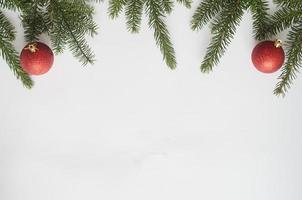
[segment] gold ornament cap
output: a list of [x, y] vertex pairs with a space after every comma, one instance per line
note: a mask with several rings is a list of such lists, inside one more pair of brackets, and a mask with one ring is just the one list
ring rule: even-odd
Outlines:
[[282, 46], [282, 40], [278, 39], [276, 39], [274, 43], [274, 46], [277, 48], [281, 48]]
[[24, 49], [31, 51], [29, 52], [34, 53], [38, 51], [37, 44], [35, 41], [34, 43], [32, 43], [28, 44], [28, 46]]

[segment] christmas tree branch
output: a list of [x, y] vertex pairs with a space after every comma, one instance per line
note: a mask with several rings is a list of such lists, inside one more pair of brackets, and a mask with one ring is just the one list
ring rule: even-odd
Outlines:
[[302, 1], [300, 0], [274, 0], [275, 3], [281, 6], [296, 8], [301, 8], [302, 6]]
[[214, 21], [212, 27], [212, 31], [213, 37], [211, 42], [208, 48], [204, 59], [201, 66], [201, 71], [206, 73], [212, 71], [213, 67], [219, 63], [220, 57], [224, 54], [227, 47], [230, 43], [233, 38], [236, 31], [236, 28], [239, 24], [243, 15], [243, 11], [244, 9], [243, 5], [239, 2], [234, 1], [226, 5], [219, 15]]
[[[170, 35], [164, 20], [166, 18], [166, 14], [170, 14], [173, 9], [174, 5], [173, 0], [109, 0], [109, 7], [108, 11], [111, 18], [115, 18], [119, 16], [119, 15], [125, 7], [126, 22], [128, 31], [135, 33], [139, 32], [140, 27], [142, 18], [142, 12], [145, 7], [145, 12], [149, 20], [148, 21], [149, 27], [154, 30], [154, 36], [156, 43], [159, 47], [163, 55], [163, 58], [168, 66], [172, 69], [176, 68], [176, 62], [175, 53], [170, 37]], [[191, 5], [191, 0], [175, 0], [178, 2], [189, 8]]]
[[298, 9], [286, 7], [281, 7], [271, 18], [269, 28], [264, 36], [265, 38], [269, 38], [291, 27], [295, 24], [302, 20], [302, 13], [301, 9]]
[[25, 37], [27, 42], [37, 41], [39, 36], [44, 32], [47, 31], [47, 27], [44, 21], [44, 18], [42, 8], [43, 7], [39, 6], [38, 2], [35, 2], [31, 4], [33, 5], [25, 6], [22, 10], [21, 18], [25, 33]]
[[299, 70], [302, 66], [302, 42], [301, 44], [302, 38], [302, 22], [297, 25], [293, 27], [288, 36], [288, 40], [286, 45], [288, 49], [287, 56], [287, 61], [285, 65], [282, 69], [282, 72], [278, 79], [280, 80], [277, 85], [274, 91], [275, 95], [282, 95], [284, 96], [285, 94], [291, 86], [291, 85], [296, 77]]
[[117, 18], [122, 11], [123, 8], [126, 4], [127, 0], [109, 0], [109, 9], [108, 11], [109, 15], [112, 19]]
[[2, 57], [7, 63], [10, 68], [13, 72], [16, 77], [22, 81], [23, 85], [27, 88], [32, 88], [33, 84], [33, 82], [27, 73], [20, 67], [19, 58], [19, 57], [11, 42], [15, 39], [14, 32], [14, 28], [3, 14], [4, 13], [0, 12], [0, 54]]
[[[85, 35], [89, 32], [92, 36], [96, 31], [96, 26], [92, 19], [93, 9], [85, 3], [81, 3], [79, 2], [76, 4], [67, 1], [59, 2], [55, 0], [51, 0], [48, 8], [49, 18], [53, 23], [52, 28], [49, 32], [56, 50], [60, 52], [64, 47], [67, 44], [75, 57], [80, 59], [79, 60], [83, 65], [92, 64], [94, 63], [94, 55], [92, 52], [85, 39]], [[85, 22], [83, 25], [83, 20]], [[69, 8], [67, 9], [63, 8]]]
[[126, 22], [128, 31], [132, 32], [133, 33], [138, 33], [139, 31], [142, 18], [143, 6], [143, 0], [128, 0], [126, 6], [125, 14], [126, 16]]
[[191, 8], [192, 0], [177, 0], [178, 3], [182, 4], [187, 8]]
[[146, 12], [149, 18], [149, 26], [154, 29], [154, 37], [156, 41], [157, 45], [159, 45], [161, 51], [163, 55], [163, 57], [166, 62], [167, 66], [171, 68], [172, 69], [176, 68], [176, 65], [175, 52], [171, 42], [170, 39], [169, 33], [166, 26], [162, 18], [165, 17], [164, 12], [159, 1], [157, 0], [146, 0]]
[[193, 30], [197, 30], [201, 29], [205, 25], [221, 11], [223, 5], [224, 5], [221, 0], [205, 0], [201, 2], [200, 3], [193, 16], [191, 22], [191, 27]]
[[3, 38], [4, 38], [9, 41], [13, 41], [15, 38], [15, 33], [14, 28], [10, 22], [8, 20], [4, 14], [0, 11], [0, 32]]
[[16, 10], [16, 9], [21, 7], [22, 5], [23, 3], [23, 5], [26, 4], [26, 0], [0, 0], [0, 7], [3, 8], [7, 9]]
[[170, 14], [171, 13], [174, 6], [174, 2], [170, 0], [162, 0], [162, 4], [163, 10], [166, 12], [164, 13]]
[[264, 0], [254, 0], [249, 2], [250, 9], [252, 13], [253, 19], [253, 25], [254, 37], [259, 40], [261, 40], [265, 38], [267, 33], [269, 29], [269, 21], [270, 21], [268, 12], [269, 8], [268, 2]]

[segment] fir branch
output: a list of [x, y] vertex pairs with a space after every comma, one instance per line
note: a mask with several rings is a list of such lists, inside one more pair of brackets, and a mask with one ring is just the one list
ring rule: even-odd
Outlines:
[[173, 1], [169, 0], [162, 0], [162, 4], [164, 11], [168, 14], [170, 14], [171, 13], [174, 6], [174, 5]]
[[13, 72], [17, 79], [20, 79], [24, 86], [25, 87], [29, 89], [33, 87], [34, 84], [32, 80], [26, 72], [20, 67], [19, 58], [19, 57], [12, 44], [2, 39], [2, 35], [0, 35], [0, 46], [2, 46], [0, 49], [0, 53], [3, 58], [7, 63], [10, 68]]
[[142, 18], [143, 6], [143, 0], [128, 0], [127, 2], [126, 9], [125, 13], [127, 22], [127, 27], [130, 32], [135, 33], [139, 32], [141, 22]]
[[165, 23], [162, 18], [165, 17], [163, 8], [161, 6], [161, 2], [158, 1], [160, 0], [146, 0], [146, 12], [149, 18], [149, 27], [154, 29], [154, 37], [156, 41], [156, 43], [160, 48], [161, 51], [163, 55], [163, 58], [168, 66], [172, 69], [176, 68], [176, 64], [175, 53], [174, 49], [170, 40], [169, 32], [168, 31]]
[[223, 3], [222, 2], [221, 0], [205, 0], [200, 3], [193, 16], [191, 22], [191, 27], [193, 30], [197, 30], [200, 29], [210, 21], [211, 19], [212, 18], [216, 16], [222, 8]]
[[9, 41], [13, 41], [15, 38], [15, 31], [13, 26], [8, 20], [4, 14], [0, 11], [0, 32], [3, 38], [4, 38]]
[[65, 27], [61, 22], [61, 20], [57, 14], [52, 11], [56, 9], [53, 4], [48, 4], [46, 8], [47, 12], [45, 15], [45, 21], [47, 25], [48, 29], [49, 36], [50, 36], [53, 49], [56, 54], [62, 53], [65, 49], [69, 35], [66, 31], [65, 28]]
[[302, 10], [290, 8], [291, 7], [284, 7], [277, 11], [271, 18], [271, 20], [269, 28], [266, 34], [265, 35], [266, 38], [268, 38], [281, 32], [288, 28], [292, 27], [294, 25], [300, 21], [301, 21], [302, 17]]
[[187, 8], [191, 8], [192, 0], [177, 0], [177, 2], [183, 5]]
[[[109, 5], [109, 14], [112, 18], [116, 18], [120, 13], [125, 5], [125, 11], [127, 28], [129, 32], [136, 33], [139, 31], [141, 23], [143, 9], [145, 9], [145, 12], [149, 20], [148, 21], [149, 27], [154, 30], [154, 36], [156, 43], [159, 47], [163, 55], [163, 58], [168, 66], [172, 69], [176, 68], [176, 62], [175, 53], [170, 37], [170, 35], [164, 20], [166, 18], [166, 14], [170, 14], [173, 9], [174, 5], [173, 0], [110, 0]], [[191, 7], [191, 0], [175, 0], [178, 2], [183, 4], [187, 7]]]
[[297, 25], [293, 27], [288, 36], [288, 40], [286, 44], [286, 45], [288, 49], [287, 56], [287, 61], [285, 65], [282, 69], [282, 72], [278, 79], [279, 79], [279, 81], [276, 86], [274, 93], [277, 95], [282, 95], [284, 96], [297, 76], [297, 74], [302, 67], [302, 42], [301, 44], [302, 38], [302, 22]]
[[275, 3], [281, 6], [285, 7], [298, 8], [302, 8], [302, 1], [300, 0], [274, 0]]
[[253, 20], [253, 25], [254, 37], [259, 40], [261, 40], [265, 39], [266, 35], [269, 30], [269, 27], [270, 21], [268, 12], [269, 8], [268, 2], [265, 0], [252, 0], [254, 1], [249, 1], [250, 11], [251, 9]]
[[65, 23], [67, 30], [70, 34], [71, 37], [70, 37], [68, 41], [69, 43], [69, 47], [74, 55], [74, 56], [79, 58], [80, 61], [84, 66], [88, 64], [88, 63], [93, 64], [94, 62], [94, 56], [90, 48], [85, 40], [83, 35], [77, 34], [72, 28], [69, 23], [62, 10], [60, 10], [62, 15], [63, 22]]
[[[78, 58], [82, 65], [93, 64], [94, 62], [94, 55], [91, 50], [85, 39], [85, 35], [89, 29], [89, 31], [95, 31], [95, 26], [91, 18], [91, 13], [87, 13], [88, 6], [86, 3], [82, 3], [75, 4], [71, 2], [60, 2], [55, 0], [51, 0], [48, 8], [48, 12], [51, 15], [47, 17], [53, 21], [53, 29], [49, 31], [54, 45], [59, 45], [54, 48], [60, 51], [60, 50], [64, 48], [65, 44], [68, 44], [69, 48], [75, 57]], [[84, 25], [82, 21], [89, 22]], [[63, 8], [67, 8], [68, 6], [68, 10]], [[83, 12], [84, 9], [87, 12]]]
[[2, 8], [14, 10], [18, 9], [22, 4], [26, 3], [26, 1], [24, 0], [0, 0], [0, 7]]
[[22, 10], [21, 18], [22, 22], [25, 32], [25, 37], [27, 42], [37, 41], [39, 36], [40, 35], [44, 32], [47, 31], [47, 27], [44, 21], [44, 18], [42, 9], [38, 4], [36, 1], [35, 3], [31, 3], [33, 4], [29, 6], [25, 6]]
[[112, 19], [117, 18], [122, 11], [123, 7], [126, 5], [127, 1], [128, 0], [110, 0], [109, 3], [109, 11], [108, 9], [109, 15]]
[[19, 57], [11, 42], [14, 40], [14, 31], [12, 26], [2, 12], [0, 12], [0, 54], [4, 60], [5, 60], [17, 79], [20, 79], [25, 87], [29, 89], [33, 86], [33, 82], [27, 73], [20, 67], [19, 58]]
[[201, 66], [201, 71], [205, 73], [212, 71], [213, 67], [219, 63], [219, 59], [224, 54], [227, 47], [230, 43], [233, 38], [236, 31], [236, 28], [239, 24], [243, 15], [244, 5], [239, 1], [234, 1], [228, 4], [214, 21], [212, 27], [213, 25], [212, 31], [213, 37], [211, 42], [208, 48], [204, 59]]

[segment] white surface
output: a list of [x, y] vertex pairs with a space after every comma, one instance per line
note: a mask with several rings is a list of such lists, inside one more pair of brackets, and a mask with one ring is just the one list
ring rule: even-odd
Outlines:
[[[199, 66], [209, 40], [209, 30], [205, 29], [199, 32], [192, 32], [189, 27], [190, 18], [198, 2], [196, 1], [191, 11], [178, 5], [168, 20], [169, 27], [178, 58], [178, 70], [170, 71], [165, 65], [144, 19], [141, 34], [132, 35], [126, 31], [123, 18], [113, 21], [108, 19], [106, 12], [107, 4], [99, 4], [97, 20], [100, 25], [100, 34], [91, 43], [99, 61], [93, 66], [84, 68], [68, 53], [56, 57], [55, 67], [46, 75], [41, 77], [35, 77], [36, 85], [31, 91], [24, 89], [11, 73], [5, 63], [1, 60], [0, 77], [0, 199], [7, 200], [100, 200], [168, 200], [201, 200], [300, 200], [302, 196], [301, 186], [302, 182], [302, 147], [301, 122], [302, 80], [298, 79], [285, 99], [274, 97], [272, 93], [278, 74], [266, 75], [257, 72], [253, 67], [250, 60], [250, 53], [256, 42], [252, 39], [251, 20], [250, 14], [246, 14], [237, 35], [220, 65], [209, 75], [200, 74]], [[24, 43], [20, 34], [15, 44], [20, 50]], [[10, 16], [18, 24], [17, 17]]]

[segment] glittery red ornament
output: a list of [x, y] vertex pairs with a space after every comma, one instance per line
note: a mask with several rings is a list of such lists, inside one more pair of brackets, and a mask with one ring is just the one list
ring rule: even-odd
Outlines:
[[54, 55], [52, 51], [46, 44], [39, 42], [34, 42], [26, 45], [23, 49], [20, 56], [20, 62], [21, 66], [28, 74], [33, 75], [41, 75], [47, 73], [52, 66], [54, 61]]
[[282, 47], [282, 43], [279, 39], [275, 41], [265, 41], [260, 43], [253, 49], [252, 56], [252, 61], [255, 67], [260, 71], [264, 73], [272, 73], [277, 71], [281, 68], [283, 64], [285, 59], [285, 55], [284, 51]]

